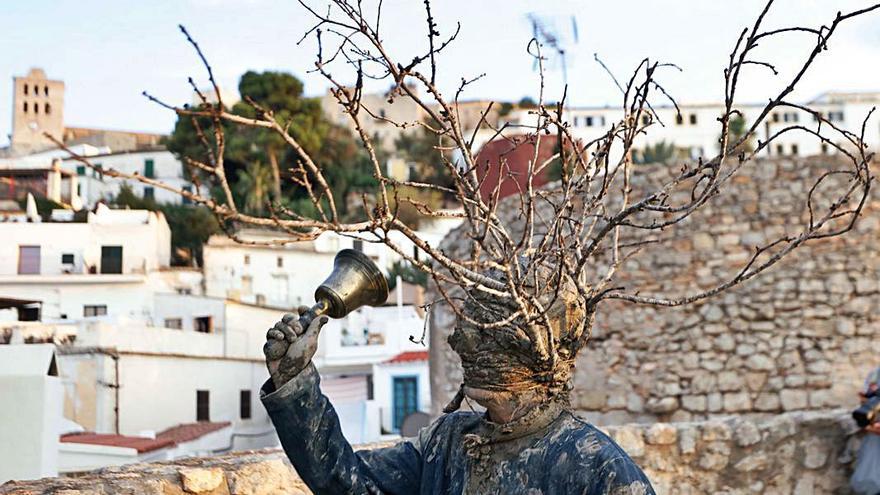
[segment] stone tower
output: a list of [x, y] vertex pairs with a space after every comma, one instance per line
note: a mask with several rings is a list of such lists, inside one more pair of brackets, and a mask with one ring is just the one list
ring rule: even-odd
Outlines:
[[25, 77], [14, 77], [13, 120], [11, 143], [14, 153], [25, 153], [52, 147], [52, 142], [45, 137], [42, 133], [47, 132], [59, 139], [63, 138], [64, 129], [63, 120], [64, 81], [47, 80], [44, 70], [33, 67]]

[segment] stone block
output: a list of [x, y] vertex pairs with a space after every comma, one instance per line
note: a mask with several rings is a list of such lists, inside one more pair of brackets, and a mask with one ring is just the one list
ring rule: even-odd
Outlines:
[[219, 468], [196, 468], [188, 469], [184, 468], [179, 470], [182, 487], [188, 492], [195, 494], [213, 494], [229, 493], [225, 481], [225, 476], [223, 470]]
[[718, 390], [725, 392], [730, 391], [737, 391], [742, 389], [744, 384], [743, 376], [739, 372], [733, 371], [723, 371], [718, 374], [717, 382]]
[[800, 390], [785, 389], [785, 390], [780, 391], [780, 402], [782, 409], [786, 411], [801, 410], [806, 408], [808, 404], [808, 397], [806, 391]]
[[752, 421], [744, 420], [737, 424], [734, 430], [734, 437], [738, 446], [743, 447], [751, 446], [760, 442], [762, 437], [760, 432], [756, 425]]
[[740, 412], [749, 410], [751, 407], [751, 398], [747, 392], [733, 392], [723, 394], [723, 407], [725, 412]]
[[681, 397], [681, 407], [689, 411], [696, 412], [702, 412], [706, 411], [707, 405], [707, 400], [705, 395], [685, 395]]
[[677, 439], [677, 432], [676, 427], [667, 423], [655, 423], [648, 428], [645, 435], [645, 439], [648, 444], [655, 445], [667, 445], [674, 444]]
[[632, 457], [639, 457], [643, 455], [645, 450], [645, 443], [642, 434], [642, 430], [637, 426], [624, 425], [618, 427], [612, 432], [612, 436], [616, 443], [626, 452]]

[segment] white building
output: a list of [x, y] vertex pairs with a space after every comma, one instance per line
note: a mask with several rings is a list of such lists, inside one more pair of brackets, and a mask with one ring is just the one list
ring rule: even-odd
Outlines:
[[[0, 245], [0, 298], [21, 301], [18, 319], [22, 319], [22, 312], [28, 312], [26, 319], [61, 320], [88, 317], [126, 317], [149, 322], [154, 312], [155, 302], [152, 295], [157, 292], [200, 292], [201, 275], [197, 271], [170, 269], [170, 231], [162, 213], [139, 210], [111, 210], [102, 205], [94, 213], [88, 212], [82, 221], [68, 221], [37, 223], [0, 222], [0, 234], [6, 241]], [[25, 305], [39, 304], [39, 313], [28, 310]]]
[[138, 197], [151, 198], [160, 203], [186, 203], [186, 199], [174, 192], [146, 184], [136, 180], [124, 180], [106, 177], [95, 169], [112, 170], [128, 174], [136, 174], [158, 181], [174, 188], [190, 192], [194, 190], [182, 163], [169, 151], [162, 147], [154, 149], [133, 151], [100, 153], [89, 156], [89, 161], [97, 168], [92, 169], [72, 158], [62, 160], [62, 167], [76, 173], [79, 178], [79, 194], [84, 204], [89, 207], [101, 200], [108, 200], [116, 196], [123, 184], [127, 184]]
[[[324, 233], [314, 241], [292, 242], [290, 238], [276, 232], [248, 230], [238, 233], [238, 237], [250, 244], [239, 243], [223, 235], [213, 235], [203, 249], [205, 284], [205, 294], [210, 297], [225, 298], [245, 303], [287, 308], [314, 304], [314, 291], [332, 270], [336, 253], [343, 249], [356, 249], [368, 255], [384, 272], [402, 257], [385, 245], [369, 241], [369, 235], [343, 236], [333, 233]], [[460, 219], [434, 221], [419, 231], [418, 235], [430, 245], [437, 246], [449, 231], [460, 223]], [[402, 250], [418, 259], [425, 259], [424, 253], [399, 232], [390, 232], [391, 236]]]
[[57, 373], [54, 345], [30, 345], [26, 346], [0, 346], [0, 418], [0, 484], [12, 479], [33, 479], [57, 475], [58, 437], [61, 427], [61, 384]]
[[[72, 184], [74, 191], [68, 192], [66, 186], [59, 191], [61, 202], [75, 205], [75, 210], [81, 207], [92, 208], [100, 201], [107, 201], [117, 196], [124, 183], [139, 197], [153, 199], [158, 203], [187, 203], [187, 199], [176, 193], [135, 180], [125, 180], [106, 176], [101, 170], [113, 170], [127, 174], [137, 174], [157, 181], [180, 190], [194, 192], [194, 186], [190, 181], [184, 166], [171, 152], [162, 147], [116, 152], [107, 147], [98, 147], [87, 144], [71, 146], [72, 152], [87, 159], [96, 168], [91, 168], [74, 158], [67, 151], [55, 149], [12, 158], [0, 158], [0, 176], [13, 176], [42, 170], [47, 174], [57, 167], [65, 177], [75, 177], [64, 184]], [[37, 194], [44, 194], [54, 200], [59, 200], [42, 191], [31, 191]], [[76, 194], [77, 201], [68, 200]]]
[[[698, 104], [680, 103], [680, 116], [674, 107], [661, 105], [653, 107], [664, 126], [655, 121], [646, 133], [637, 137], [634, 149], [639, 150], [663, 142], [673, 145], [690, 157], [712, 157], [719, 151], [720, 124], [718, 120], [724, 108], [718, 103]], [[807, 106], [821, 112], [825, 118], [844, 129], [858, 134], [872, 107], [880, 103], [880, 92], [848, 93], [828, 92], [814, 99]], [[566, 110], [565, 118], [570, 124], [574, 137], [587, 141], [601, 137], [613, 123], [620, 121], [623, 117], [623, 109], [612, 107], [571, 107]], [[823, 144], [813, 135], [801, 131], [786, 133], [775, 140], [773, 145], [765, 152], [765, 156], [788, 156], [829, 154], [834, 152], [833, 148]], [[757, 138], [766, 141], [769, 136], [790, 125], [802, 125], [813, 129], [818, 125], [812, 114], [791, 108], [779, 108], [770, 114], [759, 129]], [[513, 112], [503, 119], [515, 127], [520, 125], [524, 133], [534, 129], [537, 117], [528, 110], [520, 109]], [[865, 140], [873, 149], [880, 145], [880, 116], [875, 112], [867, 122]], [[740, 104], [735, 107], [742, 112], [748, 126], [760, 116], [765, 104]], [[477, 140], [480, 144], [491, 137], [493, 131], [479, 131], [483, 141]], [[647, 114], [643, 119], [643, 123], [649, 122]], [[836, 138], [835, 143], [844, 144], [842, 140]]]

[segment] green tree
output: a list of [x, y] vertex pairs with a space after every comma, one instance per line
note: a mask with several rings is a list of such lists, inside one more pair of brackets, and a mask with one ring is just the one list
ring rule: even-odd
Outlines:
[[747, 123], [742, 115], [737, 114], [729, 121], [729, 131], [728, 144], [730, 148], [729, 154], [738, 155], [742, 153], [751, 153], [754, 149], [753, 136], [750, 136], [742, 142], [739, 146], [735, 146], [746, 134], [748, 130]]
[[[303, 97], [303, 83], [291, 74], [269, 71], [261, 73], [250, 71], [241, 76], [238, 89], [242, 99], [232, 107], [230, 112], [247, 117], [255, 117], [258, 111], [249, 102], [254, 103], [264, 110], [272, 112], [274, 116], [302, 146], [305, 151], [321, 166], [341, 215], [348, 219], [354, 213], [347, 211], [345, 198], [374, 184], [372, 166], [365, 152], [348, 130], [330, 123], [324, 116], [318, 99]], [[299, 169], [298, 162], [302, 159], [287, 144], [281, 136], [269, 129], [226, 124], [223, 129], [226, 137], [225, 168], [235, 199], [247, 211], [254, 214], [265, 213], [268, 202], [274, 202], [292, 209], [302, 215], [310, 216], [316, 213], [306, 191], [291, 180], [290, 169]], [[179, 157], [187, 156], [205, 161], [207, 156], [191, 117], [180, 117], [166, 145]], [[207, 119], [200, 119], [196, 122], [202, 127], [206, 139], [212, 144], [211, 122]], [[215, 198], [222, 202], [225, 198], [215, 193]], [[377, 150], [381, 161], [384, 156], [382, 150]]]
[[530, 109], [537, 107], [537, 103], [532, 97], [528, 96], [524, 96], [518, 103], [517, 105], [519, 108]]
[[634, 153], [634, 162], [642, 164], [657, 163], [664, 163], [677, 156], [677, 149], [673, 143], [668, 143], [664, 140], [663, 140], [653, 145], [649, 145], [640, 153]]
[[388, 275], [389, 289], [393, 290], [396, 287], [397, 277], [399, 275], [404, 282], [425, 287], [427, 287], [428, 279], [427, 273], [415, 267], [407, 261], [403, 260], [398, 260], [393, 263], [389, 270]]

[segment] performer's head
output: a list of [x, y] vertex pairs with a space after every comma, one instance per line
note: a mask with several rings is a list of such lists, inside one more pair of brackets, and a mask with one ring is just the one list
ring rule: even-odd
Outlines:
[[[545, 402], [549, 400], [567, 400], [575, 356], [588, 338], [592, 315], [576, 282], [551, 264], [530, 263], [527, 258], [521, 261], [515, 296], [509, 291], [500, 295], [477, 289], [470, 290], [459, 312], [455, 328], [448, 341], [461, 358], [463, 373], [462, 393], [491, 409], [490, 405], [505, 401], [524, 402]], [[484, 274], [507, 285], [509, 276], [503, 270], [493, 269]]]

